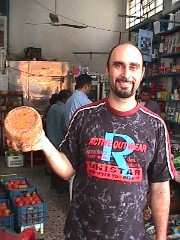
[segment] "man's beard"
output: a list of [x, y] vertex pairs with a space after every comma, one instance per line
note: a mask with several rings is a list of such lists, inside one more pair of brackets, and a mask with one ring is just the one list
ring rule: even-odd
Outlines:
[[[112, 83], [114, 82], [110, 80], [110, 85], [111, 89], [116, 96], [120, 98], [128, 98], [134, 95], [135, 91], [134, 90], [134, 82], [132, 81], [130, 81], [126, 79], [119, 78], [115, 80], [115, 83]], [[126, 82], [130, 82], [132, 85], [131, 91], [127, 90], [119, 89], [117, 85], [118, 82], [122, 82], [120, 81]]]

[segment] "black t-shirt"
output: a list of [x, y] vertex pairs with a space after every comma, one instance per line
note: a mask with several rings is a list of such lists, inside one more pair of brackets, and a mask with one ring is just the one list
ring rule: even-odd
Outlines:
[[174, 169], [171, 160], [169, 137], [165, 123], [159, 116], [139, 104], [135, 108], [128, 112], [121, 112], [117, 111], [110, 106], [107, 99], [103, 99], [97, 102], [81, 108], [74, 115], [70, 123], [68, 131], [64, 141], [61, 146], [61, 150], [68, 158], [76, 171], [73, 187], [73, 198], [70, 207], [65, 226], [65, 233], [66, 239], [77, 240], [140, 240], [145, 239], [143, 216], [143, 212], [146, 202], [146, 196], [149, 182], [161, 182], [166, 181], [174, 177]]

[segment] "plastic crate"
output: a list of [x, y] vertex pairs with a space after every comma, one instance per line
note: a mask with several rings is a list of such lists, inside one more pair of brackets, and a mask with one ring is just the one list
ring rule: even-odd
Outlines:
[[3, 199], [7, 198], [6, 197], [5, 193], [0, 193], [0, 200]]
[[[35, 229], [37, 233], [38, 231], [38, 234], [42, 234], [40, 235], [44, 234], [44, 223], [40, 223], [38, 224], [34, 224], [33, 226]], [[16, 227], [16, 231], [19, 232], [21, 232], [30, 227], [33, 227], [31, 226], [23, 226], [19, 227]]]
[[7, 229], [12, 230], [14, 229], [14, 217], [12, 212], [10, 208], [9, 201], [6, 199], [1, 199], [0, 202], [0, 204], [5, 203], [7, 204], [8, 208], [10, 211], [10, 215], [8, 216], [0, 216], [0, 227], [3, 227]]
[[[31, 186], [28, 178], [22, 177], [10, 177], [12, 178], [7, 178], [3, 179], [2, 184], [3, 182], [3, 188], [7, 199], [8, 197], [9, 199], [9, 194], [11, 191], [15, 191], [17, 190], [30, 188]], [[14, 188], [13, 186], [9, 188], [8, 188], [6, 184], [8, 184], [9, 183], [15, 183], [15, 184]], [[19, 181], [19, 185], [18, 183]]]
[[24, 159], [23, 155], [18, 155], [20, 156], [6, 156], [5, 161], [6, 159], [6, 163], [8, 167], [20, 167], [24, 166]]
[[3, 186], [3, 184], [0, 184], [0, 199], [5, 199], [5, 194]]
[[[47, 222], [46, 221], [46, 205], [45, 201], [41, 198], [36, 188], [29, 188], [25, 190], [19, 190], [10, 192], [10, 200], [12, 203], [12, 208], [15, 218], [15, 226], [29, 226]], [[41, 203], [37, 203], [32, 205], [29, 205], [17, 206], [14, 198], [19, 198], [23, 197], [26, 193], [30, 193], [30, 194], [34, 193], [35, 192], [40, 199], [41, 201]]]

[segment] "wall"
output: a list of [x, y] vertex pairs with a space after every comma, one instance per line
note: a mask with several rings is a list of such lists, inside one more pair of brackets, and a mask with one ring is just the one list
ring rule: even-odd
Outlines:
[[[61, 23], [66, 23], [75, 24], [75, 22], [68, 20], [71, 19], [86, 24], [93, 27], [89, 27], [81, 30], [64, 27], [54, 27], [50, 25], [45, 25], [41, 24], [37, 25], [26, 25], [27, 22], [36, 24], [49, 22], [49, 13], [55, 11], [55, 0], [9, 0], [9, 7], [10, 11], [9, 18], [9, 44], [10, 58], [13, 60], [24, 58], [24, 48], [31, 47], [42, 48], [42, 59], [52, 60], [56, 59], [60, 61], [76, 63], [82, 65], [89, 66], [91, 72], [104, 72], [104, 70], [107, 58], [107, 54], [95, 55], [86, 54], [84, 55], [74, 55], [73, 52], [109, 52], [112, 47], [120, 42], [125, 42], [128, 38], [127, 32], [121, 34], [121, 41], [119, 38], [119, 33], [97, 29], [96, 28], [110, 29], [110, 30], [125, 32], [125, 18], [118, 18], [118, 13], [126, 13], [126, 0], [85, 0], [87, 1], [78, 0], [74, 1], [70, 0], [57, 0], [57, 11]], [[164, 0], [164, 9], [163, 14], [168, 12], [171, 10], [180, 6], [180, 1], [172, 6], [170, 0]]]
[[[75, 22], [68, 20], [70, 19], [92, 26], [85, 29], [76, 29], [64, 27], [54, 27], [48, 24], [40, 24], [41, 23], [50, 23], [49, 13], [55, 11], [55, 0], [9, 0], [9, 7], [10, 11], [9, 16], [9, 46], [10, 58], [13, 60], [24, 58], [24, 48], [31, 47], [42, 48], [42, 59], [52, 60], [56, 59], [65, 62], [73, 62], [78, 63], [81, 65], [89, 66], [92, 72], [104, 72], [105, 65], [107, 58], [107, 54], [99, 55], [74, 55], [73, 52], [109, 52], [113, 46], [119, 43], [119, 33], [114, 31], [124, 31], [125, 22], [125, 18], [120, 19], [117, 15], [124, 12], [126, 7], [125, 1], [115, 0], [88, 0], [84, 1], [80, 0], [73, 1], [61, 0], [57, 0], [57, 11], [61, 23], [77, 24]], [[127, 32], [122, 34], [121, 42], [125, 40], [128, 36]], [[40, 25], [26, 25], [27, 22], [32, 23], [38, 24]], [[70, 18], [66, 20], [64, 17]], [[105, 31], [109, 29], [113, 31]]]

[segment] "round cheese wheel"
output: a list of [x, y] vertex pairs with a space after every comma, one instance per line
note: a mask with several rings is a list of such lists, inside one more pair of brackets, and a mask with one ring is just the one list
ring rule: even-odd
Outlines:
[[5, 135], [10, 141], [15, 142], [17, 146], [19, 146], [23, 143], [24, 143], [29, 146], [32, 146], [39, 141], [40, 136], [42, 131], [42, 120], [40, 115], [34, 108], [26, 106], [22, 106], [14, 109], [9, 112], [6, 116], [4, 122], [4, 129]]

